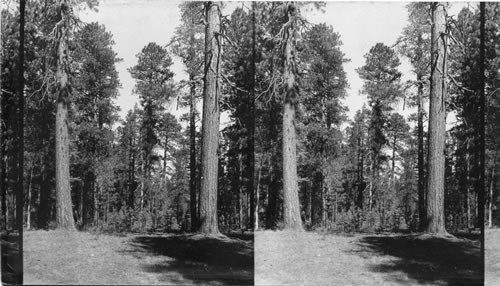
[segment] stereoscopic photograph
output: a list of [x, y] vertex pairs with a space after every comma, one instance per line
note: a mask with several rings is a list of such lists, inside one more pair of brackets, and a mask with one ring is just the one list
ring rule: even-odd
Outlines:
[[0, 194], [1, 280], [3, 285], [412, 285], [421, 286], [500, 285], [500, 2], [327, 2], [107, 0], [1, 0]]

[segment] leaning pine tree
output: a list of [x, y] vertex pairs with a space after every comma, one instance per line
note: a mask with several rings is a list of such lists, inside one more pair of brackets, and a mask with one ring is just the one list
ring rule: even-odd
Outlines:
[[447, 92], [446, 78], [447, 74], [446, 51], [446, 38], [445, 34], [446, 24], [445, 20], [446, 14], [444, 3], [431, 3], [432, 18], [431, 41], [431, 74], [430, 95], [428, 143], [428, 165], [427, 188], [428, 192], [427, 203], [427, 232], [437, 234], [442, 233], [446, 233], [445, 227], [444, 208], [445, 158], [444, 154], [445, 146], [445, 120], [446, 112], [445, 99]]
[[295, 5], [291, 3], [285, 8], [286, 17], [286, 21], [282, 29], [282, 38], [284, 50], [284, 69], [283, 78], [286, 88], [283, 100], [283, 129], [282, 133], [283, 179], [284, 201], [284, 225], [285, 229], [298, 230], [303, 230], [300, 212], [298, 192], [297, 164], [296, 149], [295, 114], [298, 92], [298, 85], [295, 79], [296, 70], [295, 59], [296, 50], [295, 47], [296, 36], [300, 19], [299, 11]]
[[70, 146], [68, 127], [68, 111], [70, 103], [70, 89], [68, 81], [68, 70], [69, 66], [68, 53], [68, 39], [70, 31], [71, 22], [73, 18], [71, 6], [69, 0], [60, 0], [56, 2], [56, 8], [59, 14], [59, 21], [56, 27], [57, 60], [56, 73], [56, 78], [58, 94], [57, 98], [56, 123], [56, 135], [55, 137], [56, 145], [56, 219], [58, 228], [70, 230], [75, 230], [75, 226], [72, 211], [72, 206], [70, 184], [70, 157], [69, 144]]
[[218, 101], [220, 90], [220, 84], [219, 75], [221, 54], [222, 40], [220, 36], [221, 27], [220, 22], [220, 3], [209, 2], [205, 3], [206, 21], [207, 23], [205, 33], [205, 76], [204, 80], [202, 130], [201, 169], [200, 210], [200, 232], [208, 234], [219, 234], [217, 218], [217, 200], [218, 158], [217, 153], [218, 145], [219, 123], [219, 105]]

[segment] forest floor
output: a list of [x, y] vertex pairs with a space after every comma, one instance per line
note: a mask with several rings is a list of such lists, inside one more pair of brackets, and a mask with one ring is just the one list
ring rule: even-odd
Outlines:
[[107, 284], [128, 285], [151, 284], [202, 285], [252, 285], [254, 275], [253, 234], [228, 234], [228, 236], [209, 237], [199, 234], [104, 234], [84, 232], [44, 231], [24, 231], [24, 284], [62, 284], [66, 285], [87, 284], [103, 285]]
[[255, 235], [255, 285], [393, 285], [482, 285], [483, 272], [480, 268], [480, 250], [479, 237], [474, 235], [474, 240], [452, 237], [437, 237], [419, 234], [352, 234], [340, 235], [310, 232], [258, 231]]
[[486, 229], [485, 236], [485, 285], [489, 286], [493, 286], [500, 285], [500, 227], [495, 229]]

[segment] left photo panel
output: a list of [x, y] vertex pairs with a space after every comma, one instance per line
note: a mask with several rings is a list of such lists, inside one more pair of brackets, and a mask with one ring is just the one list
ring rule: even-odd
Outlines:
[[[254, 285], [255, 168], [252, 96], [250, 89], [225, 74], [233, 73], [242, 58], [230, 30], [239, 25], [256, 29], [250, 6], [241, 3], [128, 0], [110, 1], [84, 0], [1, 1], [1, 88], [0, 115], [1, 274], [2, 284], [51, 285], [101, 285], [106, 284], [125, 285], [178, 284], [185, 285]], [[250, 106], [244, 116], [237, 112], [243, 104]]]

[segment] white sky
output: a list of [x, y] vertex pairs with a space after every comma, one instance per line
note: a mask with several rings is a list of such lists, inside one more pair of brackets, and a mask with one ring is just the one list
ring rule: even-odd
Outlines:
[[[117, 64], [117, 68], [122, 86], [120, 94], [116, 102], [121, 108], [120, 114], [123, 119], [128, 111], [138, 102], [138, 96], [133, 93], [134, 81], [126, 70], [137, 63], [136, 56], [147, 43], [155, 42], [161, 45], [167, 44], [173, 36], [175, 28], [180, 24], [180, 18], [179, 1], [149, 0], [101, 0], [97, 13], [87, 11], [80, 14], [81, 19], [86, 22], [96, 21], [105, 25], [107, 30], [112, 33], [115, 43], [114, 49], [123, 61]], [[333, 26], [334, 31], [340, 33], [343, 44], [341, 49], [351, 61], [344, 66], [350, 86], [345, 103], [349, 109], [348, 115], [351, 119], [356, 111], [361, 108], [366, 97], [360, 94], [363, 83], [354, 70], [364, 64], [364, 56], [372, 46], [379, 42], [392, 46], [400, 35], [403, 27], [407, 25], [407, 17], [406, 2], [327, 2], [324, 13], [318, 11], [306, 12], [306, 18], [313, 23], [319, 23], [324, 22]], [[174, 64], [172, 68], [175, 74], [174, 80], [178, 81], [185, 78], [184, 67], [178, 58], [174, 57]], [[402, 64], [399, 70], [403, 72], [403, 81], [412, 78], [411, 67], [406, 59], [401, 58]], [[464, 4], [456, 2], [451, 4], [448, 14], [455, 15]], [[232, 2], [224, 13], [229, 14], [230, 7], [239, 4]], [[176, 114], [174, 104], [168, 109]], [[409, 114], [407, 109], [404, 113]]]

